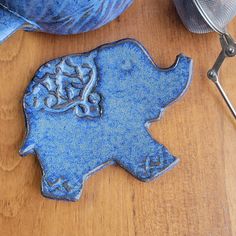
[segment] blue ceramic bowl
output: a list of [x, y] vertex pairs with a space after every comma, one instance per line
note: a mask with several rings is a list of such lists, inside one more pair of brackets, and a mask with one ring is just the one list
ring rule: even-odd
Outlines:
[[96, 29], [108, 23], [117, 17], [130, 6], [133, 0], [46, 0], [48, 1], [40, 0], [0, 0], [0, 43], [17, 30], [21, 28], [31, 31], [40, 31], [55, 34], [75, 34]]

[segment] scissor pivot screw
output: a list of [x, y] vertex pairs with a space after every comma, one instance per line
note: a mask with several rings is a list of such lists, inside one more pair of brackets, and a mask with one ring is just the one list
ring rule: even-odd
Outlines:
[[227, 52], [226, 52], [229, 57], [232, 57], [236, 55], [236, 51], [234, 47], [230, 46], [229, 48], [228, 46]]
[[208, 78], [214, 82], [216, 82], [218, 78], [218, 76], [216, 72], [214, 72], [216, 71], [212, 69], [208, 71]]

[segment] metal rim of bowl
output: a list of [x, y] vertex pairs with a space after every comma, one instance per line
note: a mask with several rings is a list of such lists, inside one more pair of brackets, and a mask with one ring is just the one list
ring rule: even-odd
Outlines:
[[204, 19], [207, 23], [212, 29], [220, 34], [225, 34], [227, 33], [225, 28], [224, 30], [222, 27], [222, 29], [218, 27], [217, 26], [212, 20], [206, 13], [202, 5], [199, 1], [200, 0], [193, 0], [194, 3], [200, 13]]

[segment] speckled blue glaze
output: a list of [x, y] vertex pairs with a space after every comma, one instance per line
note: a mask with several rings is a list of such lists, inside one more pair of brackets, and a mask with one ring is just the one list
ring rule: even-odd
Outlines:
[[177, 164], [178, 160], [162, 145], [152, 139], [148, 131], [148, 127], [151, 121], [160, 118], [165, 108], [182, 96], [190, 84], [192, 69], [192, 59], [179, 54], [175, 63], [171, 68], [165, 69], [158, 68], [142, 45], [133, 39], [126, 39], [120, 41], [104, 45], [88, 53], [65, 56], [48, 62], [37, 71], [25, 94], [23, 102], [27, 126], [27, 134], [23, 145], [20, 151], [21, 155], [37, 154], [43, 172], [42, 183], [42, 193], [47, 197], [74, 201], [79, 199], [84, 182], [90, 175], [104, 167], [117, 163], [139, 180], [148, 181], [163, 174]]
[[46, 0], [48, 1], [40, 0], [0, 0], [0, 42], [7, 38], [11, 34], [17, 30], [20, 27], [33, 31], [41, 31], [56, 34], [76, 34], [82, 32], [86, 32], [103, 26], [117, 17], [130, 6], [133, 0]]

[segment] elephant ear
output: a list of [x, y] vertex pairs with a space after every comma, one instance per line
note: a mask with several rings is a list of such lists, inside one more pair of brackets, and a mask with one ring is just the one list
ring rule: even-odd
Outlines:
[[25, 103], [26, 109], [43, 110], [54, 113], [60, 113], [68, 111], [72, 111], [78, 118], [98, 118], [102, 115], [101, 100], [101, 96], [96, 90], [98, 79], [96, 66], [94, 60], [95, 53], [91, 54], [85, 55], [74, 55], [60, 58], [47, 63], [39, 69], [29, 87], [25, 96]]
[[24, 27], [25, 21], [24, 19], [9, 11], [5, 8], [0, 5], [0, 44], [15, 32], [20, 29]]

